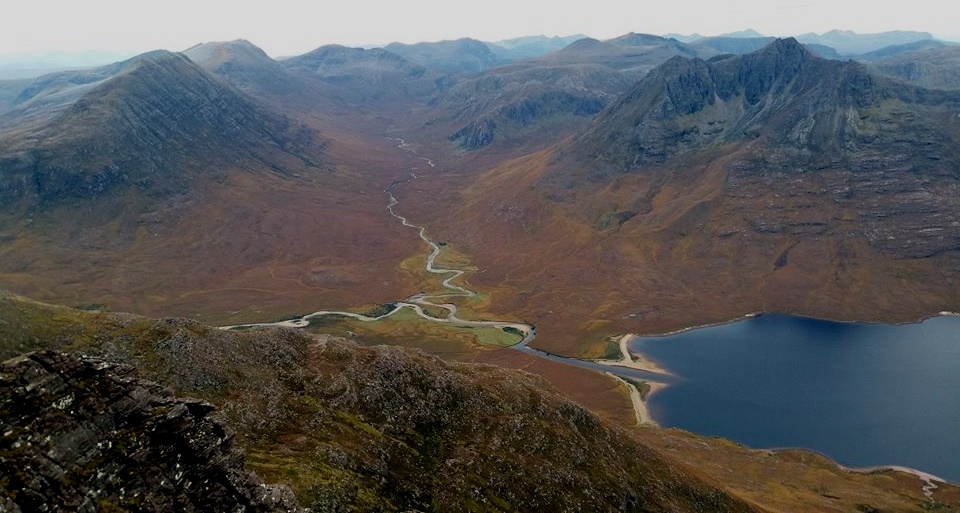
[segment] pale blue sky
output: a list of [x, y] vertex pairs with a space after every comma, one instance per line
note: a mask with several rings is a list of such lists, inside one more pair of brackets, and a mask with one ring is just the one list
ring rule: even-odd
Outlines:
[[840, 29], [866, 33], [899, 29], [927, 31], [941, 38], [960, 39], [960, 29], [953, 13], [944, 12], [944, 0], [915, 0], [895, 3], [859, 0], [686, 0], [588, 0], [575, 2], [504, 0], [485, 0], [481, 2], [452, 2], [448, 0], [340, 0], [335, 2], [280, 0], [250, 2], [243, 0], [166, 0], [160, 3], [131, 0], [35, 0], [7, 2], [0, 9], [4, 21], [0, 36], [0, 56], [50, 50], [107, 50], [132, 54], [155, 49], [182, 50], [196, 43], [246, 38], [274, 56], [301, 54], [324, 44], [337, 43], [353, 46], [383, 44], [393, 41], [414, 42], [470, 37], [490, 41], [525, 35], [567, 35], [579, 33], [602, 39], [630, 32], [716, 34], [752, 28], [766, 35], [783, 36]]

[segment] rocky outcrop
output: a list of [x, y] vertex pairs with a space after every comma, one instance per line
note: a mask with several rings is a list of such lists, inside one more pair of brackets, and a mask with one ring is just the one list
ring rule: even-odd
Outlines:
[[29, 354], [0, 363], [0, 476], [0, 511], [95, 511], [104, 510], [171, 511], [301, 511], [288, 487], [267, 486], [255, 475], [245, 470], [242, 453], [233, 447], [231, 430], [210, 416], [214, 406], [197, 400], [177, 398], [158, 384], [138, 379], [132, 368], [103, 361], [48, 351]]

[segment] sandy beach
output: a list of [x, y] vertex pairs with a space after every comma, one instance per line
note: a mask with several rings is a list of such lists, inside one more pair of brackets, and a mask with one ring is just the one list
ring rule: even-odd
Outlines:
[[[625, 385], [627, 387], [636, 418], [636, 424], [639, 426], [659, 426], [653, 418], [648, 409], [645, 401], [642, 397], [637, 387], [618, 376], [612, 373], [606, 372], [609, 376]], [[647, 398], [667, 385], [656, 382], [646, 382], [650, 387]]]
[[[654, 372], [668, 375], [672, 375], [666, 369], [640, 355], [631, 354], [628, 345], [634, 334], [627, 334], [620, 337], [619, 344], [621, 360], [594, 360], [598, 363], [613, 367], [622, 367]], [[641, 395], [636, 386], [611, 372], [607, 372], [607, 374], [627, 387], [633, 408], [635, 412], [637, 425], [654, 426], [658, 425], [648, 410], [645, 399]], [[650, 388], [646, 395], [647, 400], [653, 394], [667, 386], [666, 383], [644, 380]]]
[[641, 355], [630, 353], [628, 345], [630, 340], [637, 335], [631, 334], [626, 334], [619, 338], [619, 346], [621, 355], [621, 359], [617, 360], [595, 360], [596, 362], [604, 365], [624, 367], [670, 375], [670, 372], [656, 363], [647, 359]]

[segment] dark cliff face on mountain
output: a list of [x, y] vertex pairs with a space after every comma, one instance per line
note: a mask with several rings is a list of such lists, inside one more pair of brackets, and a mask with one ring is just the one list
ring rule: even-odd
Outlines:
[[131, 367], [49, 351], [13, 358], [0, 364], [0, 502], [0, 509], [11, 512], [28, 511], [226, 511], [285, 512], [302, 511], [288, 487], [265, 486], [260, 478], [245, 469], [242, 453], [232, 445], [233, 433], [221, 422], [210, 418], [214, 406], [197, 400], [179, 399], [158, 384], [139, 379]]
[[44, 203], [55, 202], [65, 198], [98, 196], [118, 185], [133, 186], [148, 195], [161, 195], [184, 190], [198, 177], [221, 178], [231, 169], [257, 168], [284, 171], [287, 167], [317, 166], [315, 133], [268, 112], [227, 84], [214, 77], [183, 56], [166, 52], [155, 52], [140, 57], [127, 64], [123, 70], [86, 93], [46, 125], [32, 131], [12, 131], [0, 138], [0, 199], [7, 203], [23, 199]]
[[[871, 74], [862, 64], [818, 59], [793, 40], [780, 40], [760, 51], [740, 57], [725, 57], [710, 61], [676, 58], [660, 66], [596, 119], [590, 130], [576, 140], [567, 151], [580, 159], [573, 176], [560, 174], [568, 185], [583, 178], [599, 184], [625, 173], [638, 173], [680, 167], [686, 159], [707, 159], [708, 154], [724, 155], [727, 197], [732, 201], [776, 191], [811, 197], [858, 212], [858, 230], [875, 247], [898, 257], [921, 257], [960, 249], [960, 217], [953, 200], [960, 184], [960, 127], [955, 116], [960, 106], [959, 94], [923, 89]], [[758, 229], [779, 231], [805, 228], [820, 231], [835, 223], [824, 219], [799, 221], [790, 207], [761, 213], [751, 206], [745, 214]]]
[[[777, 160], [780, 166], [815, 169], [837, 164], [862, 165], [869, 155], [893, 151], [890, 142], [910, 156], [916, 166], [928, 168], [931, 151], [947, 163], [957, 154], [951, 126], [921, 118], [924, 110], [957, 108], [960, 96], [943, 94], [899, 84], [871, 74], [860, 64], [819, 59], [793, 40], [780, 40], [760, 51], [740, 57], [726, 56], [709, 61], [675, 58], [658, 68], [597, 119], [590, 131], [579, 138], [574, 151], [591, 153], [613, 171], [625, 171], [665, 163], [673, 156], [711, 147], [760, 140], [768, 160]], [[915, 132], [924, 148], [923, 155], [894, 135], [905, 130]], [[884, 116], [888, 110], [896, 108], [898, 113], [892, 119]]]

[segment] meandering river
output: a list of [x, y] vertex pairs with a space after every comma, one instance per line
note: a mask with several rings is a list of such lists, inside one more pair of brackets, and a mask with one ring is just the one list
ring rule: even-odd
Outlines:
[[[440, 268], [436, 266], [436, 260], [441, 252], [441, 247], [427, 236], [425, 227], [413, 224], [405, 217], [397, 213], [395, 208], [399, 203], [393, 192], [396, 187], [418, 178], [412, 171], [408, 178], [391, 183], [384, 191], [388, 199], [386, 208], [390, 215], [399, 220], [403, 226], [417, 230], [420, 238], [432, 249], [425, 260], [425, 270], [430, 273], [447, 276], [440, 281], [445, 293], [429, 295], [420, 292], [403, 300], [395, 302], [392, 309], [376, 317], [346, 311], [326, 310], [316, 311], [298, 318], [275, 322], [246, 324], [221, 327], [225, 329], [231, 329], [274, 326], [297, 328], [306, 328], [312, 319], [327, 316], [345, 316], [364, 322], [373, 322], [382, 320], [406, 308], [410, 309], [427, 321], [445, 323], [458, 326], [484, 326], [502, 329], [509, 328], [521, 334], [521, 340], [512, 347], [522, 350], [537, 336], [534, 326], [524, 323], [505, 321], [480, 321], [463, 319], [457, 316], [458, 309], [455, 304], [445, 301], [457, 297], [474, 297], [476, 292], [452, 283], [465, 272], [457, 269]], [[432, 316], [423, 311], [425, 306], [447, 310], [447, 316], [440, 318]], [[410, 153], [416, 153], [416, 150], [402, 139], [392, 139], [399, 142], [398, 148]], [[430, 167], [434, 167], [432, 160], [428, 158], [422, 158]]]

